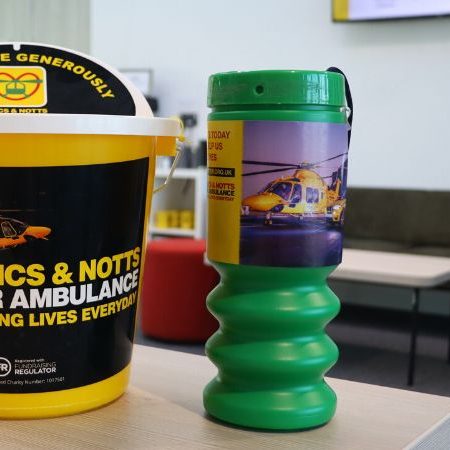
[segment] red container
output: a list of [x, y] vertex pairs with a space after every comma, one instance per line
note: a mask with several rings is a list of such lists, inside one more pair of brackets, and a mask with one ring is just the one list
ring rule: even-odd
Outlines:
[[150, 242], [147, 249], [142, 298], [141, 299], [142, 334], [164, 340], [187, 342], [203, 342], [217, 330], [218, 323], [206, 308], [206, 296], [219, 283], [219, 276], [213, 267], [204, 264], [204, 256], [206, 249], [206, 244], [205, 240], [183, 239], [164, 239]]

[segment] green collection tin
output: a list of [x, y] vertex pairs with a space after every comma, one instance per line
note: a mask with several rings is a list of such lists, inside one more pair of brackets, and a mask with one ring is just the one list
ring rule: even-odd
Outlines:
[[338, 360], [338, 348], [325, 332], [325, 326], [339, 313], [340, 301], [327, 285], [327, 278], [341, 261], [349, 137], [346, 100], [345, 79], [340, 73], [290, 70], [219, 73], [211, 76], [209, 81], [208, 106], [212, 108], [208, 126], [208, 258], [221, 275], [221, 284], [208, 296], [208, 307], [220, 322], [220, 330], [207, 341], [206, 353], [218, 369], [218, 375], [204, 389], [204, 405], [209, 414], [226, 422], [247, 427], [281, 430], [296, 430], [320, 426], [330, 421], [336, 411], [336, 395], [324, 380], [324, 375]]

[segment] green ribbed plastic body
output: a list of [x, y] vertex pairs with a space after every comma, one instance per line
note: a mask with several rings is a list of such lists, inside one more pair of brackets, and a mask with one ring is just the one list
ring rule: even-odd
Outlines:
[[[338, 348], [326, 334], [325, 327], [339, 313], [340, 301], [327, 285], [327, 278], [336, 266], [291, 268], [228, 264], [211, 261], [222, 277], [220, 284], [208, 297], [208, 308], [220, 323], [220, 329], [206, 343], [206, 353], [218, 369], [218, 374], [204, 389], [204, 406], [209, 414], [221, 420], [241, 426], [264, 429], [283, 430], [299, 430], [320, 426], [330, 421], [336, 411], [336, 395], [324, 380], [324, 375], [338, 360]], [[207, 104], [213, 108], [209, 121], [245, 120], [300, 121], [346, 123], [347, 119], [343, 106], [344, 98], [343, 78], [333, 73], [326, 82], [320, 82], [312, 94], [304, 86], [311, 86], [324, 75], [313, 73], [282, 73], [268, 71], [260, 72], [227, 74], [211, 77]], [[303, 86], [289, 98], [286, 89], [294, 90], [296, 85]]]
[[325, 325], [339, 313], [339, 300], [327, 285], [326, 278], [335, 267], [326, 267], [310, 269], [298, 268], [293, 269], [220, 264], [213, 264], [221, 275], [221, 284], [208, 296], [208, 307], [220, 322], [220, 330], [213, 335], [206, 344], [206, 354], [219, 369], [218, 376], [208, 384], [204, 392], [204, 405], [209, 414], [227, 422], [248, 427], [285, 430], [312, 428], [326, 423], [333, 417], [336, 407], [336, 395], [324, 381], [323, 376], [338, 359], [338, 348], [324, 331]]

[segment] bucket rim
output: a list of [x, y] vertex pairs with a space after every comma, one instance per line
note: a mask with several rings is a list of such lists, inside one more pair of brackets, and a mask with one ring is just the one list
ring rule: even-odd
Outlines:
[[177, 137], [182, 133], [179, 119], [138, 116], [110, 115], [80, 114], [51, 114], [1, 113], [0, 118], [0, 134], [53, 134], [68, 135], [72, 134], [83, 135], [115, 135]]

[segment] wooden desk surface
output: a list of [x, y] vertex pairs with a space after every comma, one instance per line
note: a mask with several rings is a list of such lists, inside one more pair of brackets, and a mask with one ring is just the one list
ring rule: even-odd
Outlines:
[[134, 354], [132, 386], [122, 398], [106, 407], [80, 415], [55, 419], [23, 421], [4, 421], [0, 424], [1, 436], [0, 449], [83, 449], [118, 449], [129, 450], [152, 449], [164, 450], [179, 449], [187, 450], [218, 449], [275, 449], [341, 450], [362, 449], [366, 450], [401, 449], [435, 424], [450, 412], [450, 398], [430, 395], [334, 379], [327, 380], [338, 394], [338, 410], [334, 419], [325, 427], [305, 432], [274, 433], [250, 431], [224, 426], [205, 418], [201, 400], [203, 385], [215, 374], [215, 369], [205, 357], [136, 345]]
[[342, 263], [330, 276], [331, 279], [348, 280], [354, 281], [369, 282], [417, 288], [428, 288], [437, 286], [450, 280], [450, 258], [442, 257], [385, 252], [351, 249], [344, 249]]

